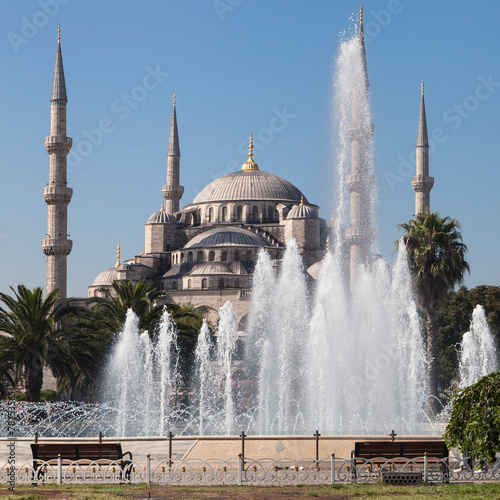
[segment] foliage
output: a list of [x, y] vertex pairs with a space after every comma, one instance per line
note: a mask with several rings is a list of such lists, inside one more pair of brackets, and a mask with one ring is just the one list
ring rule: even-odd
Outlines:
[[[403, 240], [408, 252], [410, 268], [415, 286], [418, 306], [426, 316], [427, 359], [429, 379], [429, 391], [432, 396], [438, 396], [437, 346], [437, 322], [436, 315], [438, 310], [443, 304], [448, 292], [463, 281], [466, 272], [470, 270], [465, 258], [467, 247], [463, 244], [458, 221], [449, 217], [441, 218], [438, 213], [419, 214], [413, 219], [399, 226], [405, 233]], [[435, 398], [431, 398], [431, 405], [434, 411], [438, 410]]]
[[453, 291], [448, 294], [445, 302], [437, 317], [438, 331], [438, 354], [439, 386], [443, 389], [449, 388], [452, 382], [458, 375], [458, 357], [457, 350], [458, 344], [462, 342], [463, 334], [469, 330], [474, 308], [479, 304], [484, 307], [487, 320], [497, 344], [497, 349], [500, 350], [500, 287], [482, 285], [469, 290], [463, 286], [457, 291]]
[[495, 454], [500, 451], [500, 372], [494, 372], [483, 377], [475, 384], [464, 389], [460, 389], [453, 398], [453, 406], [450, 420], [444, 435], [448, 447], [457, 447], [465, 454], [469, 456], [474, 460], [480, 460], [483, 467], [486, 462], [494, 463], [496, 459]]
[[172, 317], [177, 326], [178, 332], [179, 360], [179, 364], [181, 376], [186, 384], [190, 384], [191, 377], [195, 359], [195, 351], [199, 332], [203, 322], [203, 316], [201, 312], [197, 310], [190, 304], [179, 305], [173, 303], [169, 303], [165, 306], [172, 315]]
[[191, 369], [194, 364], [194, 355], [198, 334], [201, 327], [203, 318], [202, 314], [190, 304], [180, 305], [173, 303], [162, 304], [161, 300], [164, 295], [163, 291], [155, 287], [152, 283], [141, 281], [135, 285], [130, 281], [114, 282], [112, 291], [104, 290], [106, 297], [91, 298], [88, 302], [95, 317], [88, 322], [101, 332], [101, 338], [106, 339], [101, 353], [99, 366], [101, 367], [125, 320], [127, 311], [131, 307], [139, 319], [139, 327], [141, 331], [147, 330], [152, 337], [156, 336], [158, 323], [165, 307], [171, 313], [178, 330], [178, 340], [181, 375], [187, 385], [190, 381]]
[[128, 309], [132, 309], [139, 319], [139, 327], [142, 331], [147, 330], [151, 331], [155, 326], [161, 316], [163, 310], [163, 306], [159, 304], [159, 299], [165, 294], [152, 283], [142, 280], [135, 284], [129, 280], [123, 281], [115, 281], [112, 286], [112, 290], [102, 289], [106, 297], [96, 297], [89, 299], [88, 303], [96, 314], [96, 318], [100, 321], [105, 329], [111, 332], [117, 332], [122, 326], [125, 320]]
[[13, 297], [0, 292], [0, 301], [3, 305], [0, 309], [0, 330], [7, 335], [0, 336], [0, 368], [12, 364], [15, 384], [23, 381], [28, 401], [39, 401], [41, 388], [43, 383], [43, 368], [47, 366], [51, 368], [56, 377], [71, 372], [75, 363], [71, 351], [74, 329], [69, 320], [78, 317], [78, 309], [68, 306], [67, 302], [57, 304], [59, 291], [55, 290], [43, 297], [43, 289], [39, 287], [32, 290], [27, 289], [24, 285], [19, 285], [16, 292], [11, 286]]

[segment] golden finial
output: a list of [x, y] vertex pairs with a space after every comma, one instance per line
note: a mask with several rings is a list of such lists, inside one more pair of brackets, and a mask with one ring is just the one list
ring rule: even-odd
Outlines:
[[119, 241], [117, 249], [117, 262], [115, 266], [115, 268], [119, 268], [121, 264], [121, 246]]
[[259, 170], [259, 168], [257, 164], [253, 161], [253, 135], [251, 132], [250, 136], [249, 147], [248, 160], [243, 164], [242, 169], [243, 170]]
[[249, 159], [252, 159], [253, 157], [253, 135], [254, 134], [250, 133], [249, 148]]
[[304, 197], [302, 194], [301, 197], [300, 206], [305, 206], [304, 201]]
[[424, 95], [424, 82], [422, 79], [421, 86], [421, 94]]
[[363, 4], [361, 4], [360, 7], [360, 15], [359, 13], [360, 24], [364, 23], [363, 22]]
[[174, 89], [173, 94], [173, 104], [175, 107], [176, 103], [176, 94]]
[[61, 38], [61, 31], [59, 23], [58, 25], [58, 42], [60, 42]]
[[162, 201], [161, 206], [161, 210], [162, 212], [165, 211], [164, 202], [165, 201]]

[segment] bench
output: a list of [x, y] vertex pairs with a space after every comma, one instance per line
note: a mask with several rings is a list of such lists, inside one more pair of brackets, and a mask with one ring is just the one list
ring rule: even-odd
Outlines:
[[[351, 452], [351, 457], [355, 466], [365, 463], [365, 461], [369, 461], [379, 467], [383, 467], [389, 460], [396, 464], [403, 464], [410, 460], [422, 467], [424, 463], [426, 454], [428, 465], [436, 465], [440, 460], [444, 460], [448, 464], [449, 451], [443, 440], [427, 441], [369, 441], [355, 442], [355, 449]], [[443, 480], [448, 476], [447, 472], [443, 469]], [[386, 470], [389, 470], [391, 464], [387, 464]]]
[[[114, 463], [120, 466], [121, 473], [124, 473], [126, 479], [130, 479], [130, 466], [132, 462], [132, 456], [131, 452], [122, 453], [121, 443], [98, 443], [84, 442], [82, 443], [32, 443], [31, 447], [33, 459], [33, 466], [35, 474], [38, 479], [44, 474], [44, 470], [37, 471], [40, 467], [41, 463], [47, 463], [52, 466], [57, 465], [59, 454], [63, 465], [70, 465], [77, 460], [79, 465], [89, 465], [94, 463], [101, 466], [105, 466]], [[125, 455], [129, 455], [130, 460], [124, 460]]]

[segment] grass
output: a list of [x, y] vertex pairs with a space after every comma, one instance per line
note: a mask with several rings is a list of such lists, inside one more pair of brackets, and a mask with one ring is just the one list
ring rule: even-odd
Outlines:
[[181, 499], [186, 500], [209, 499], [223, 499], [270, 500], [291, 498], [350, 499], [368, 498], [372, 500], [392, 499], [408, 499], [417, 500], [431, 497], [451, 500], [468, 499], [500, 499], [500, 483], [482, 483], [438, 485], [394, 486], [377, 483], [373, 484], [300, 485], [294, 486], [175, 486], [141, 484], [137, 485], [43, 485], [39, 486], [21, 485], [12, 494], [5, 485], [0, 486], [0, 497], [15, 500], [29, 500], [62, 499], [82, 500], [147, 499], [150, 492], [152, 499]]

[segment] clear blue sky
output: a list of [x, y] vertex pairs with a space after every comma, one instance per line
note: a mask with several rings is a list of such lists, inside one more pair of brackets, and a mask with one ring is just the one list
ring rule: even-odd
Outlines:
[[[8, 285], [45, 286], [45, 259], [39, 242], [45, 237], [47, 210], [41, 193], [48, 180], [48, 158], [43, 141], [49, 133], [50, 92], [57, 39], [57, 22], [61, 23], [63, 56], [68, 94], [68, 135], [72, 137], [74, 153], [87, 133], [102, 126], [102, 138], [94, 133], [91, 151], [80, 144], [81, 158], [72, 158], [68, 182], [75, 192], [69, 208], [69, 234], [75, 245], [68, 261], [68, 295], [85, 296], [96, 274], [116, 263], [116, 245], [121, 240], [123, 257], [130, 258], [144, 248], [144, 225], [149, 215], [160, 208], [165, 177], [172, 90], [176, 90], [181, 152], [181, 181], [186, 191], [180, 205], [190, 204], [196, 193], [215, 178], [237, 169], [244, 161], [249, 132], [262, 139], [254, 157], [260, 167], [292, 181], [320, 210], [326, 219], [335, 205], [332, 172], [334, 139], [331, 132], [330, 108], [333, 62], [338, 48], [340, 32], [351, 30], [360, 6], [355, 0], [164, 0], [150, 1], [106, 0], [3, 1], [0, 22], [1, 91], [0, 202], [0, 291], [8, 291]], [[375, 156], [379, 193], [379, 246], [386, 259], [392, 261], [394, 240], [400, 235], [395, 225], [413, 217], [414, 195], [410, 181], [415, 142], [420, 98], [420, 80], [425, 79], [428, 129], [438, 140], [431, 156], [431, 173], [435, 178], [430, 208], [460, 220], [472, 271], [466, 285], [499, 284], [500, 154], [500, 38], [498, 1], [372, 0], [365, 2], [365, 29], [375, 136]], [[282, 128], [272, 117], [285, 114]], [[158, 81], [147, 79], [143, 79], [153, 71]], [[127, 105], [122, 95], [132, 95]]]

